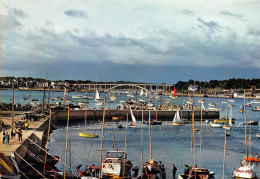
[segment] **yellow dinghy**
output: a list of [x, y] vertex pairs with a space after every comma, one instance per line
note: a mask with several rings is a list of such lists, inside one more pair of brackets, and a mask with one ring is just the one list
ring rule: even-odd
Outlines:
[[87, 110], [86, 108], [85, 115], [85, 128], [84, 133], [79, 133], [80, 138], [81, 137], [92, 138], [97, 138], [100, 136], [96, 134], [90, 134], [86, 133], [86, 126], [87, 114]]
[[93, 138], [97, 138], [100, 136], [96, 134], [80, 133], [79, 134], [80, 137]]

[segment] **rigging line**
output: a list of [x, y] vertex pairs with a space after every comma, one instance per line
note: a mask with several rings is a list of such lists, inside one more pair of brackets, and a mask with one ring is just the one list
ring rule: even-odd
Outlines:
[[[86, 161], [86, 165], [87, 165], [90, 153], [90, 151], [91, 151], [94, 140], [94, 138], [92, 138], [90, 149], [88, 153], [87, 160]], [[97, 126], [94, 133], [95, 136], [97, 128]]]
[[[28, 138], [27, 139], [33, 143], [35, 144], [33, 145], [35, 145], [43, 151], [46, 152], [44, 151], [46, 150], [41, 147], [35, 142]], [[50, 155], [55, 159], [59, 160], [57, 159], [59, 158], [57, 158], [54, 156], [53, 156], [49, 153], [48, 152], [46, 153]], [[58, 161], [63, 164], [64, 165], [66, 164], [60, 160]], [[66, 167], [70, 169], [69, 165], [68, 167], [67, 165]]]
[[23, 156], [22, 158], [16, 151], [14, 151], [17, 155], [19, 158], [20, 158], [29, 166], [39, 174], [44, 178], [47, 178], [45, 176], [36, 169], [31, 165], [24, 159], [23, 160]]
[[[21, 145], [23, 148], [31, 154], [34, 154], [30, 156], [34, 157], [33, 158], [39, 162], [43, 163], [45, 162], [38, 157], [32, 152], [24, 146], [22, 145]], [[55, 171], [56, 173], [56, 170], [55, 170], [51, 167], [48, 165], [47, 165], [50, 169]]]

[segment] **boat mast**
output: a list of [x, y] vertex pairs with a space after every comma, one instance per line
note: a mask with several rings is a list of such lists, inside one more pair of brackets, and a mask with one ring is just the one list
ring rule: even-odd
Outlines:
[[126, 126], [125, 140], [125, 145], [124, 154], [124, 163], [123, 167], [124, 165], [123, 172], [123, 178], [125, 174], [125, 167], [126, 161], [125, 160], [126, 160], [125, 156], [126, 154], [127, 140], [127, 132], [128, 118], [128, 114], [127, 112]]
[[48, 127], [47, 140], [46, 146], [45, 149], [45, 155], [44, 168], [43, 174], [45, 174], [45, 170], [47, 157], [48, 144], [50, 131], [51, 117], [51, 108], [50, 110], [49, 124]]
[[195, 140], [195, 128], [194, 113], [194, 104], [193, 106], [192, 121], [192, 125], [193, 137], [193, 141], [194, 155], [194, 165], [196, 165], [196, 155]]
[[[246, 156], [248, 159], [248, 151], [247, 136], [247, 129], [246, 126], [247, 128], [247, 124], [246, 121], [247, 123], [246, 116], [246, 109], [245, 102], [246, 94], [244, 89], [244, 112], [245, 116], [244, 114], [245, 120], [245, 137], [246, 151]], [[246, 160], [246, 164], [248, 164], [248, 160]]]
[[224, 179], [224, 175], [225, 165], [225, 160], [226, 146], [226, 137], [227, 131], [226, 133], [227, 128], [225, 126], [225, 131], [224, 144], [224, 152], [223, 165], [223, 172], [222, 179]]
[[[251, 150], [251, 133], [252, 119], [252, 113], [250, 113], [250, 135], [249, 148], [249, 157], [252, 157], [251, 153], [252, 155]], [[251, 161], [249, 161], [249, 164], [251, 164]]]
[[70, 110], [68, 105], [68, 113], [67, 124], [67, 128], [66, 141], [66, 145], [65, 158], [65, 162], [64, 175], [64, 179], [66, 179], [66, 170], [67, 158], [67, 154], [68, 140], [69, 125], [69, 110]]
[[43, 83], [43, 98], [42, 109], [42, 113], [44, 113], [44, 109], [45, 101], [45, 80]]
[[12, 132], [14, 128], [14, 80], [13, 78], [12, 85]]
[[152, 150], [151, 137], [151, 124], [150, 111], [150, 106], [149, 109], [149, 135], [150, 149], [150, 162], [152, 158]]
[[[143, 160], [143, 124], [144, 126], [143, 121], [143, 109], [144, 111], [143, 106], [143, 102], [142, 105], [142, 120], [141, 127], [142, 125], [141, 130], [141, 170], [142, 172]], [[142, 174], [141, 176], [141, 179], [143, 178]]]
[[99, 179], [101, 178], [102, 166], [102, 159], [103, 145], [104, 134], [104, 130], [105, 116], [106, 103], [106, 99], [104, 97], [104, 107], [103, 114], [102, 129], [102, 133], [101, 146], [100, 161], [100, 166]]
[[87, 108], [86, 106], [85, 117], [85, 129], [84, 133], [86, 134], [86, 125], [87, 113]]
[[203, 119], [202, 114], [203, 116], [202, 111], [202, 97], [201, 100], [201, 119], [200, 128], [201, 126], [200, 133], [200, 165], [202, 165], [202, 117]]

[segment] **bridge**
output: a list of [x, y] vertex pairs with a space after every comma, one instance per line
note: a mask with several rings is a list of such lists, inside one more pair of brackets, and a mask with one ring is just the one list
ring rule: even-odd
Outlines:
[[78, 90], [82, 90], [88, 92], [92, 92], [97, 90], [100, 91], [104, 92], [108, 92], [114, 89], [124, 90], [128, 89], [133, 90], [137, 90], [141, 89], [146, 90], [157, 92], [168, 92], [173, 91], [173, 85], [171, 84], [164, 84], [138, 83], [116, 83], [98, 83], [94, 84], [73, 84], [73, 88]]

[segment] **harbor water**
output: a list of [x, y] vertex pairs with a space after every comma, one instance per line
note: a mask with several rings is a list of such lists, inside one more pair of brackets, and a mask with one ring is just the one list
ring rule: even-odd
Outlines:
[[[174, 163], [177, 168], [177, 175], [184, 173], [184, 165], [190, 165], [191, 161], [191, 122], [181, 126], [172, 126], [171, 121], [167, 121], [157, 126], [152, 126], [151, 130], [152, 142], [152, 156], [155, 161], [161, 161], [166, 168], [167, 178], [172, 178], [172, 166]], [[195, 122], [195, 128], [201, 129], [195, 132], [196, 138], [196, 160], [197, 166], [207, 168], [215, 173], [216, 178], [222, 178], [223, 170], [224, 148], [225, 130], [222, 128], [211, 128], [208, 123], [202, 122], [202, 130], [199, 122]], [[100, 166], [100, 155], [101, 137], [92, 139], [79, 137], [78, 133], [84, 132], [84, 118], [80, 121], [74, 122], [70, 121], [68, 137], [71, 145], [68, 154], [68, 161], [67, 165], [71, 165], [72, 172], [77, 173], [76, 168], [80, 163], [82, 166], [95, 164], [96, 166]], [[237, 120], [231, 129], [226, 131], [232, 135], [226, 137], [226, 148], [224, 174], [225, 178], [232, 178], [232, 174], [236, 169], [246, 153], [245, 136], [245, 127], [238, 124], [245, 122], [244, 113], [240, 112], [243, 105], [243, 99], [235, 99], [232, 116]], [[141, 150], [142, 128], [143, 130], [143, 164], [147, 161], [150, 155], [149, 140], [149, 125], [142, 125], [139, 120], [136, 128], [127, 127], [127, 137], [126, 150], [128, 155], [128, 159], [132, 161], [134, 167], [138, 165], [140, 174], [141, 158]], [[125, 142], [126, 128], [120, 129], [117, 128], [118, 122], [105, 122], [103, 154], [102, 158], [104, 159], [107, 151], [116, 150], [125, 151]], [[52, 132], [50, 136], [50, 140], [48, 145], [50, 154], [60, 156], [63, 162], [65, 161], [66, 139], [66, 133], [67, 131], [66, 124], [59, 124], [57, 129]], [[16, 103], [27, 104], [33, 99], [41, 104], [43, 97], [43, 92], [39, 91], [15, 91], [15, 99]], [[260, 139], [257, 139], [256, 134], [259, 133], [259, 126], [252, 126], [251, 139], [251, 150], [253, 154], [258, 153], [260, 148]], [[220, 98], [216, 99], [210, 98], [204, 98], [204, 105], [207, 109], [209, 102], [215, 101], [222, 108], [220, 117], [226, 117], [226, 103], [220, 103], [226, 99]], [[98, 123], [87, 122], [87, 133], [95, 133], [101, 136], [102, 126]], [[11, 91], [5, 90], [0, 91], [1, 102], [7, 103], [11, 102], [12, 95]], [[247, 107], [247, 122], [252, 115], [252, 120], [257, 121], [260, 119], [260, 113], [251, 111], [252, 107]], [[129, 98], [122, 93], [113, 103], [107, 103], [105, 107], [115, 108], [120, 100], [125, 100]], [[50, 92], [50, 103], [55, 103], [56, 97], [63, 97], [63, 92]], [[90, 99], [88, 105], [89, 108], [98, 108], [94, 100]], [[254, 162], [256, 174], [260, 175], [260, 166]], [[64, 165], [59, 162], [56, 166], [59, 170], [64, 171]], [[181, 104], [182, 100], [178, 99], [170, 99], [172, 103]], [[108, 99], [109, 95], [108, 92], [100, 95]], [[160, 96], [165, 103], [167, 96]], [[69, 93], [69, 97], [81, 93]], [[194, 98], [194, 102], [198, 105], [198, 98]], [[157, 99], [153, 99], [155, 103], [161, 104]], [[248, 127], [248, 147], [250, 133]], [[128, 125], [132, 119], [129, 116]], [[253, 103], [253, 107], [259, 105]], [[94, 94], [87, 95], [94, 97]], [[26, 95], [28, 99], [24, 100]], [[193, 158], [193, 166], [194, 164], [194, 156]], [[115, 140], [116, 144], [112, 141]]]

